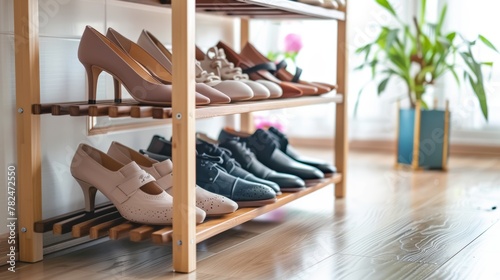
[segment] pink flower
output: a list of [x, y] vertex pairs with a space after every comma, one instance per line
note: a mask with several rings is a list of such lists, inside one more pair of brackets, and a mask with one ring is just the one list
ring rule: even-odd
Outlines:
[[303, 46], [302, 41], [300, 35], [295, 34], [293, 33], [289, 33], [285, 38], [285, 51], [287, 52], [291, 52], [298, 53], [301, 49]]
[[278, 120], [262, 116], [255, 116], [254, 121], [256, 129], [262, 129], [266, 130], [270, 127], [272, 126], [276, 128], [281, 131], [284, 131], [284, 127], [283, 123]]

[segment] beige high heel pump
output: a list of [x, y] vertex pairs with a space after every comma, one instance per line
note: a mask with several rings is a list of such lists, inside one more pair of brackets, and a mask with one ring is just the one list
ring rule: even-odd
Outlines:
[[[173, 80], [172, 74], [172, 70], [163, 66], [159, 61], [144, 49], [115, 30], [109, 27], [106, 36], [135, 60], [148, 70], [153, 76], [166, 85], [171, 85]], [[226, 104], [231, 102], [231, 98], [219, 91], [202, 84], [196, 84], [195, 87], [197, 96], [202, 95], [210, 99], [210, 104]]]
[[[82, 36], [79, 47], [78, 54], [79, 59], [86, 69], [88, 80], [88, 93], [89, 104], [96, 104], [97, 81], [100, 73], [104, 71], [112, 75], [115, 80], [115, 101], [120, 102], [121, 98], [120, 85], [122, 83], [132, 97], [140, 103], [145, 104], [161, 106], [171, 106], [172, 100], [172, 89], [171, 85], [165, 85], [152, 76], [147, 70], [125, 52], [118, 46], [92, 27], [87, 26]], [[198, 94], [196, 97], [196, 104], [201, 105], [210, 104], [210, 99], [204, 96]]]

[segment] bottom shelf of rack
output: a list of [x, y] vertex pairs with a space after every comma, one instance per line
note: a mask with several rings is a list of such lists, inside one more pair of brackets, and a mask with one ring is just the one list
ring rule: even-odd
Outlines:
[[266, 205], [261, 207], [249, 208], [243, 208], [239, 209], [235, 212], [216, 219], [211, 219], [197, 226], [197, 243], [201, 242], [217, 234], [225, 231], [243, 223], [251, 220], [261, 215], [269, 212], [300, 198], [325, 187], [331, 184], [339, 183], [342, 178], [341, 174], [334, 174], [332, 177], [323, 179], [314, 183], [308, 182], [308, 187], [300, 192], [288, 193], [284, 193], [278, 196], [275, 203]]
[[[35, 223], [35, 230], [40, 233], [52, 230], [54, 234], [63, 234], [71, 232], [73, 237], [82, 237], [88, 235], [90, 239], [96, 239], [108, 235], [110, 239], [114, 240], [129, 237], [131, 241], [139, 242], [150, 239], [157, 244], [167, 244], [171, 242], [173, 230], [171, 226], [155, 226], [145, 225], [129, 222], [122, 218], [113, 206], [108, 203], [97, 207], [95, 213], [87, 213], [82, 210], [73, 212]], [[197, 233], [196, 239], [197, 243], [201, 242], [211, 237], [255, 218], [327, 186], [331, 184], [339, 183], [342, 179], [342, 174], [334, 174], [333, 176], [325, 179], [314, 181], [306, 181], [307, 187], [302, 191], [291, 193], [284, 193], [278, 196], [275, 203], [259, 207], [240, 208], [233, 213], [214, 218], [208, 218], [204, 223], [197, 225], [196, 229]]]

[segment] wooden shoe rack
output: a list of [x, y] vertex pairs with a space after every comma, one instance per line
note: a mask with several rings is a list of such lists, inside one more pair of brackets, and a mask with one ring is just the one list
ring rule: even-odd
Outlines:
[[[172, 108], [143, 106], [130, 99], [120, 104], [104, 101], [91, 106], [83, 102], [40, 104], [40, 79], [38, 38], [38, 26], [32, 23], [38, 21], [38, 0], [15, 0], [14, 5], [15, 15], [16, 77], [18, 188], [19, 259], [28, 263], [43, 260], [43, 244], [42, 233], [49, 231], [59, 234], [71, 232], [74, 238], [89, 235], [92, 240], [107, 235], [113, 240], [127, 236], [135, 242], [151, 238], [154, 243], [163, 244], [172, 242], [174, 269], [179, 272], [190, 272], [196, 270], [196, 244], [206, 239], [331, 184], [335, 184], [335, 197], [344, 197], [346, 184], [347, 138], [347, 77], [346, 10], [331, 10], [286, 0], [171, 0], [172, 18], [174, 28], [172, 37], [174, 57], [174, 99]], [[172, 123], [173, 157], [185, 159], [176, 163], [174, 181], [174, 224], [170, 227], [154, 227], [130, 223], [123, 219], [111, 204], [100, 205], [93, 214], [77, 211], [42, 221], [42, 199], [40, 121], [40, 114], [79, 116], [85, 115], [96, 116], [146, 118], [164, 119]], [[314, 182], [308, 182], [308, 188], [298, 193], [285, 193], [279, 196], [276, 203], [256, 208], [244, 208], [220, 218], [210, 219], [199, 225], [195, 225], [195, 171], [195, 119], [236, 114], [241, 114], [241, 129], [251, 131], [251, 112], [317, 104], [336, 103], [335, 134], [335, 164], [339, 172], [330, 178]], [[194, 27], [196, 12], [212, 13], [241, 18], [241, 39], [242, 45], [248, 41], [250, 18], [308, 18], [338, 20], [337, 43], [337, 76], [338, 92], [321, 96], [239, 103], [227, 105], [196, 107], [194, 103], [194, 82], [189, 78], [194, 77], [194, 67], [185, 67], [194, 64]], [[159, 0], [127, 0], [144, 4], [159, 5]]]

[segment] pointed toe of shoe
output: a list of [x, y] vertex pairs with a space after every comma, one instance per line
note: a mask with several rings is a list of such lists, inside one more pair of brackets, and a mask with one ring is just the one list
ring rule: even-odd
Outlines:
[[305, 183], [303, 180], [296, 176], [288, 174], [274, 172], [273, 174], [270, 174], [268, 178], [265, 179], [270, 180], [276, 183], [280, 186], [280, 190], [286, 192], [294, 192], [299, 191], [305, 188]]
[[252, 90], [249, 86], [242, 82], [238, 81], [231, 81], [227, 80], [229, 81], [224, 81], [214, 86], [214, 88], [229, 96], [230, 97], [232, 101], [240, 101], [249, 100], [253, 98], [254, 94]]
[[317, 94], [324, 94], [330, 92], [332, 89], [329, 87], [322, 85], [314, 83], [307, 83], [306, 85], [313, 87], [315, 87], [317, 90]]
[[211, 104], [226, 104], [231, 102], [231, 98], [225, 94], [220, 91], [216, 89], [201, 83], [197, 83], [196, 86], [196, 91], [198, 92], [207, 98], [208, 98]]
[[298, 84], [287, 82], [281, 82], [279, 85], [281, 88], [283, 92], [282, 97], [286, 98], [293, 97], [298, 97], [303, 95], [303, 93], [301, 89], [299, 89], [296, 85]]
[[238, 204], [232, 200], [226, 197], [207, 191], [200, 187], [196, 187], [196, 203], [198, 207], [205, 211], [207, 216], [218, 216], [226, 214], [232, 213], [238, 209]]
[[197, 207], [196, 208], [196, 223], [200, 224], [201, 223], [204, 221], [207, 215], [207, 213], [203, 210]]
[[263, 85], [257, 82], [249, 80], [239, 80], [249, 86], [252, 90], [254, 95], [252, 99], [250, 100], [257, 100], [268, 99], [270, 96], [271, 95], [269, 89]]
[[195, 99], [196, 105], [206, 105], [211, 103], [211, 100], [207, 97], [197, 92], [196, 93]]
[[283, 91], [281, 87], [277, 84], [266, 80], [258, 80], [255, 82], [257, 82], [263, 85], [269, 90], [270, 94], [269, 98], [271, 99], [280, 97], [283, 95]]
[[304, 95], [315, 95], [319, 94], [318, 89], [317, 87], [309, 85], [297, 83], [294, 83], [294, 85], [302, 91]]

